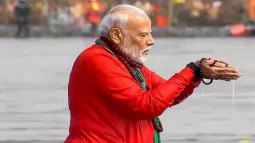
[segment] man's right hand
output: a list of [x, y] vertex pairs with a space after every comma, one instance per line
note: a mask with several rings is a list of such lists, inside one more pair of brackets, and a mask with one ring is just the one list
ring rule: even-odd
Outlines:
[[[236, 69], [230, 66], [229, 65], [229, 64], [221, 60], [217, 60], [217, 62], [212, 66], [210, 66], [214, 63], [215, 59], [212, 59], [208, 60], [204, 60], [200, 65], [201, 73], [202, 77], [207, 79], [224, 80], [226, 81], [235, 80], [241, 77], [241, 73]], [[196, 61], [196, 66], [198, 62], [200, 63], [200, 61]]]

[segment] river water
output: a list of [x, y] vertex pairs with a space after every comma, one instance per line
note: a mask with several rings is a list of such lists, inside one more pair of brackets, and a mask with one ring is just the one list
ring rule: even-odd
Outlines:
[[[169, 78], [176, 72], [180, 71], [188, 63], [204, 57], [211, 57], [225, 60], [235, 67], [239, 69], [243, 74], [242, 78], [234, 82], [235, 87], [234, 92], [236, 97], [233, 101], [233, 83], [216, 81], [212, 85], [208, 86], [202, 85], [196, 89], [193, 95], [182, 103], [174, 107], [167, 110], [161, 117], [164, 128], [162, 135], [163, 143], [236, 143], [248, 140], [255, 142], [255, 50], [255, 40], [251, 38], [244, 39], [226, 38], [195, 38], [191, 39], [165, 38], [160, 39], [155, 39], [156, 43], [150, 53], [150, 57], [146, 65], [152, 70], [156, 72], [165, 78]], [[0, 78], [0, 142], [5, 143], [61, 143], [66, 137], [68, 133], [69, 119], [69, 114], [67, 102], [67, 86], [70, 70], [75, 59], [81, 51], [93, 43], [95, 39], [91, 38], [64, 38], [56, 39], [45, 38], [41, 39], [0, 39], [0, 66], [1, 64]]]

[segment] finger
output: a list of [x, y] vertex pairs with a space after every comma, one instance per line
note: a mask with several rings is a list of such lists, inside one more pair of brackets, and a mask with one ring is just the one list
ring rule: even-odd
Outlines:
[[213, 64], [215, 60], [213, 59], [207, 59], [209, 60], [204, 60], [204, 62], [203, 63], [207, 65], [212, 65]]
[[230, 82], [230, 81], [235, 80], [237, 80], [241, 77], [226, 77], [223, 79], [219, 79], [217, 80], [222, 80]]
[[217, 64], [218, 63], [226, 64], [225, 65], [225, 67], [229, 67], [233, 68], [234, 67], [230, 66], [230, 64], [222, 60], [218, 60]]
[[[220, 63], [225, 65], [226, 66], [230, 66], [228, 65], [230, 64], [225, 61], [221, 60], [217, 60], [217, 63]], [[215, 61], [217, 59], [211, 59], [209, 60]]]
[[218, 60], [218, 62], [225, 64], [226, 66], [230, 66], [228, 65], [230, 64], [222, 60]]
[[213, 67], [216, 72], [219, 73], [236, 73], [241, 74], [239, 71], [233, 68], [228, 67], [222, 68], [217, 67]]
[[219, 80], [228, 81], [228, 82], [232, 80], [236, 80], [240, 78], [234, 77], [225, 77], [221, 76], [217, 79]]
[[219, 61], [215, 60], [214, 60], [212, 64], [209, 66], [213, 66]]
[[218, 75], [218, 79], [225, 80], [235, 80], [241, 77], [241, 75], [236, 73], [226, 73], [228, 74], [224, 73], [226, 74], [220, 74]]
[[221, 68], [227, 67], [224, 63], [216, 62], [214, 66], [217, 67], [223, 67]]
[[227, 72], [231, 73], [235, 73], [240, 75], [241, 77], [242, 75], [242, 73], [238, 70], [234, 68], [227, 68], [226, 72], [229, 73]]
[[205, 63], [202, 64], [204, 64], [212, 66], [220, 67], [224, 67], [228, 66], [226, 62], [219, 60], [213, 59], [209, 59], [211, 60], [205, 60]]

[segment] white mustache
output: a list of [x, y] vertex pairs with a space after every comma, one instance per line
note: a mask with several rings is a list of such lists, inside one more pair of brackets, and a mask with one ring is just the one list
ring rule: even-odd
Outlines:
[[151, 49], [151, 46], [150, 46], [146, 48], [141, 51], [142, 53], [146, 51]]

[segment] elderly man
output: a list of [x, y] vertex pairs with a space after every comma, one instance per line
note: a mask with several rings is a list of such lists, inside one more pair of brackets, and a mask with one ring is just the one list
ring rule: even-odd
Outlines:
[[167, 80], [164, 79], [143, 65], [148, 56], [148, 52], [154, 43], [151, 33], [151, 22], [145, 12], [138, 8], [128, 5], [119, 5], [110, 10], [100, 23], [99, 30], [100, 38], [90, 47], [82, 52], [75, 61], [70, 77], [68, 89], [69, 101], [69, 105], [71, 117], [69, 133], [65, 143], [160, 143], [160, 133], [163, 129], [158, 117], [169, 107], [176, 105], [192, 94], [193, 90], [198, 86], [202, 78], [224, 80], [230, 80], [240, 78], [240, 73], [236, 70], [223, 62], [209, 59], [204, 59], [189, 63], [185, 68]]

